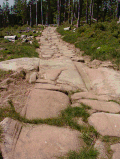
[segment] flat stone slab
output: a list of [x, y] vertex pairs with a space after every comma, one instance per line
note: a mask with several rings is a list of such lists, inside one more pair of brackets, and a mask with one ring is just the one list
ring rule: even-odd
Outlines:
[[62, 72], [59, 77], [57, 81], [59, 83], [66, 83], [71, 84], [78, 87], [78, 88], [82, 90], [87, 91], [85, 86], [81, 77], [78, 73], [77, 70], [73, 69], [75, 70], [70, 69], [68, 70], [66, 70], [62, 71]]
[[62, 56], [61, 57], [53, 59], [46, 60], [40, 59], [40, 67], [43, 66], [41, 67], [46, 66], [48, 66], [52, 68], [53, 69], [62, 69], [60, 68], [64, 69], [62, 68], [67, 69], [75, 69], [75, 67], [71, 60], [69, 58]]
[[120, 159], [120, 143], [116, 143], [118, 144], [111, 145], [112, 152], [113, 150], [114, 152], [112, 158], [113, 159]]
[[76, 67], [78, 71], [81, 76], [81, 77], [84, 81], [84, 83], [88, 91], [92, 90], [90, 89], [92, 88], [93, 89], [91, 86], [91, 82], [87, 73], [86, 72], [85, 67], [86, 69], [85, 64], [78, 62], [74, 62], [74, 64]]
[[34, 88], [37, 89], [42, 89], [51, 90], [63, 92], [76, 91], [76, 88], [72, 87], [73, 86], [65, 85], [61, 84], [60, 86], [60, 84], [56, 85], [53, 83], [36, 83]]
[[102, 113], [95, 113], [91, 115], [88, 119], [89, 124], [93, 126], [101, 135], [106, 136], [104, 135], [113, 136], [120, 137], [120, 115], [118, 114], [112, 114], [106, 113], [100, 112]]
[[93, 109], [95, 110], [107, 112], [114, 113], [119, 113], [120, 111], [120, 105], [116, 103], [112, 102], [108, 102], [95, 100], [86, 99], [83, 99], [79, 100], [79, 102], [89, 106]]
[[79, 92], [74, 94], [71, 96], [72, 101], [73, 100], [86, 99], [95, 99], [103, 101], [108, 101], [112, 99], [110, 96], [106, 95], [97, 95], [90, 92]]
[[31, 159], [55, 159], [59, 156], [64, 155], [70, 150], [78, 150], [83, 146], [85, 145], [82, 139], [78, 138], [80, 134], [78, 131], [69, 129], [67, 128], [63, 128], [52, 126], [46, 125], [30, 126], [30, 125], [27, 127], [23, 127], [22, 131], [19, 137], [16, 147], [14, 151], [14, 159], [18, 159], [16, 158], [22, 159], [26, 159], [24, 158]]
[[69, 92], [70, 91], [74, 91], [78, 90], [78, 87], [76, 86], [71, 85], [72, 84], [68, 85], [70, 84], [67, 84], [63, 83], [65, 84], [60, 83], [58, 84], [57, 82], [56, 86], [58, 86], [63, 90], [65, 90]]
[[1, 128], [2, 126], [2, 130], [3, 140], [1, 144], [0, 142], [0, 149], [2, 153], [2, 157], [5, 159], [13, 159], [13, 155], [12, 157], [15, 148], [16, 142], [17, 144], [17, 139], [19, 138], [19, 134], [22, 129], [22, 125], [21, 123], [17, 121], [7, 117], [8, 118], [6, 118], [1, 122], [0, 123]]
[[100, 67], [102, 68], [95, 69], [91, 69], [87, 67], [84, 67], [84, 70], [88, 76], [91, 82], [91, 86], [96, 93], [99, 94], [103, 94], [110, 95], [114, 97], [118, 97], [119, 99], [120, 93], [120, 71], [116, 71], [112, 69], [106, 68]]
[[38, 70], [40, 59], [38, 58], [16, 58], [18, 59], [13, 59], [5, 61], [0, 62], [0, 69], [5, 70], [11, 70], [16, 71], [22, 69], [28, 70], [29, 71], [34, 70]]
[[27, 101], [26, 106], [26, 118], [30, 119], [39, 118], [46, 118], [57, 117], [59, 115], [60, 111], [66, 108], [69, 104], [69, 100], [68, 96], [63, 93], [57, 91], [53, 91], [40, 89], [33, 89], [30, 94]]
[[55, 81], [61, 73], [62, 71], [62, 69], [51, 69], [47, 70], [44, 74], [44, 79], [46, 79], [50, 80]]

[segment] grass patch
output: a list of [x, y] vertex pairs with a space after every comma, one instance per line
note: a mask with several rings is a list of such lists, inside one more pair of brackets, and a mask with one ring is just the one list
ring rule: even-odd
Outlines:
[[108, 154], [108, 158], [112, 158], [113, 152], [111, 149], [111, 145], [115, 144], [120, 143], [120, 137], [115, 137], [109, 136], [105, 135], [107, 136], [101, 136], [102, 143], [103, 141], [105, 144], [106, 149]]
[[107, 136], [103, 136], [102, 139], [102, 141], [110, 144], [110, 145], [115, 144], [120, 142], [120, 137], [115, 137]]
[[9, 77], [13, 72], [14, 71], [8, 70], [10, 71], [5, 71], [0, 69], [0, 82], [4, 79]]
[[[9, 100], [8, 102], [10, 106], [11, 107], [5, 108], [0, 108], [0, 121], [2, 121], [5, 117], [9, 117], [15, 120], [17, 120], [24, 123], [35, 124], [45, 124], [57, 126], [61, 127], [64, 126], [68, 126], [73, 129], [80, 131], [82, 135], [79, 137], [83, 137], [82, 138], [87, 145], [88, 147], [81, 150], [80, 151], [79, 153], [72, 151], [69, 153], [67, 158], [70, 159], [75, 158], [73, 159], [81, 158], [81, 159], [85, 157], [85, 158], [92, 159], [96, 158], [96, 157], [98, 153], [93, 147], [94, 144], [99, 135], [95, 129], [91, 126], [87, 125], [87, 126], [80, 125], [73, 119], [76, 117], [82, 117], [83, 121], [87, 122], [87, 117], [88, 119], [89, 115], [86, 110], [87, 109], [89, 109], [89, 107], [84, 105], [85, 106], [79, 107], [73, 107], [69, 106], [64, 110], [62, 110], [60, 115], [59, 116], [55, 118], [39, 119], [33, 119], [31, 120], [21, 116], [19, 113], [17, 113], [14, 107], [12, 100]], [[0, 134], [2, 134], [2, 131], [0, 131]], [[1, 135], [0, 137], [1, 139]]]
[[120, 102], [119, 102], [115, 100], [109, 100], [109, 102], [113, 102], [119, 104], [120, 106]]
[[60, 159], [96, 159], [98, 155], [99, 154], [97, 150], [92, 147], [85, 147], [83, 148], [78, 152], [72, 151], [71, 151], [68, 153], [66, 157], [60, 157]]
[[75, 32], [71, 31], [73, 30], [65, 31], [64, 30], [65, 25], [61, 25], [57, 30], [63, 37], [63, 41], [64, 40], [67, 42], [75, 44], [76, 47], [79, 48], [84, 51], [84, 54], [82, 55], [87, 55], [91, 56], [91, 60], [97, 59], [102, 61], [109, 60], [116, 64], [119, 71], [120, 67], [120, 28], [120, 24], [117, 24], [116, 20], [114, 20], [110, 22], [101, 22], [93, 24], [90, 26], [86, 24], [85, 25], [80, 27], [81, 28], [77, 28]]
[[[36, 52], [36, 48], [40, 48], [39, 47], [38, 41], [34, 38], [37, 36], [39, 36], [41, 35], [41, 31], [45, 28], [41, 27], [35, 28], [31, 28], [27, 26], [19, 27], [20, 26], [15, 26], [13, 27], [1, 28], [0, 35], [0, 61], [2, 61], [12, 59], [24, 57], [38, 57], [38, 53]], [[33, 43], [31, 44], [24, 42], [23, 43], [21, 38], [20, 40], [21, 35], [33, 36]], [[6, 36], [10, 35], [8, 36], [15, 35], [19, 38], [15, 41], [15, 43], [7, 41], [9, 40], [4, 39], [4, 36], [8, 35]], [[36, 31], [37, 29], [37, 33], [33, 33]]]
[[82, 90], [78, 89], [74, 91], [72, 90], [67, 93], [70, 95], [70, 96], [76, 93], [82, 92]]
[[76, 127], [77, 130], [77, 126], [73, 120], [74, 117], [81, 117], [84, 119], [82, 120], [87, 122], [87, 117], [88, 119], [89, 115], [85, 109], [86, 108], [80, 107], [73, 107], [73, 108], [69, 106], [69, 107], [64, 110], [62, 110], [60, 116], [57, 118], [40, 119], [36, 119], [30, 120], [25, 118], [21, 116], [20, 115], [20, 114], [16, 112], [13, 104], [11, 100], [8, 101], [8, 102], [10, 106], [10, 108], [0, 108], [0, 117], [1, 117], [0, 119], [5, 117], [9, 117], [8, 116], [14, 119], [18, 120], [22, 122], [35, 124], [42, 123], [47, 123], [51, 125], [55, 125], [60, 126], [67, 125], [72, 127]]
[[99, 134], [97, 132], [93, 127], [88, 125], [87, 127], [82, 125], [80, 125], [73, 119], [76, 117], [82, 117], [83, 121], [87, 122], [87, 117], [88, 119], [89, 115], [86, 110], [87, 106], [86, 108], [82, 107], [73, 107], [73, 108], [69, 106], [69, 107], [64, 110], [62, 110], [60, 115], [59, 116], [55, 118], [39, 119], [33, 119], [31, 120], [21, 116], [19, 113], [17, 113], [11, 100], [8, 101], [8, 102], [10, 106], [9, 108], [0, 108], [0, 121], [2, 121], [5, 117], [9, 117], [15, 120], [17, 120], [24, 123], [37, 124], [45, 124], [59, 126], [59, 127], [64, 126], [68, 126], [73, 129], [75, 129], [79, 131], [83, 134], [82, 137], [85, 142], [89, 145], [93, 145], [94, 143], [95, 138], [97, 138]]
[[[14, 43], [16, 44], [14, 44], [11, 42], [4, 44], [6, 43], [0, 43], [0, 47], [4, 47], [4, 50], [1, 50], [0, 53], [0, 61], [8, 60], [17, 58], [28, 57], [38, 57], [38, 53], [36, 51], [36, 47], [33, 45], [26, 43], [21, 43], [19, 40]], [[37, 45], [36, 43], [35, 45]]]

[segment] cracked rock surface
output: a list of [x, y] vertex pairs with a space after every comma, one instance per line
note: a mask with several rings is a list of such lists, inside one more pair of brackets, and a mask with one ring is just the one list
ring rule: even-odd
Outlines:
[[[16, 65], [17, 60], [21, 61], [21, 65], [24, 69], [33, 70], [40, 70], [37, 73], [38, 78], [35, 83], [34, 87], [29, 94], [25, 105], [20, 113], [28, 119], [37, 119], [35, 118], [44, 119], [58, 117], [60, 113], [60, 111], [65, 109], [69, 104], [73, 107], [79, 107], [80, 104], [87, 105], [91, 107], [91, 115], [88, 120], [89, 124], [93, 126], [102, 136], [106, 135], [120, 137], [120, 103], [120, 72], [109, 68], [100, 67], [96, 68], [89, 68], [84, 60], [84, 57], [78, 58], [76, 54], [76, 50], [74, 46], [62, 41], [59, 35], [56, 31], [56, 27], [48, 27], [42, 32], [42, 36], [37, 38], [40, 44], [40, 48], [36, 50], [39, 54], [39, 58], [32, 58], [29, 60], [25, 58], [8, 61], [0, 63], [0, 68], [6, 69], [7, 68], [12, 68], [14, 65], [15, 71], [21, 67]], [[58, 156], [65, 155], [68, 151], [73, 150], [78, 151], [82, 146], [86, 146], [83, 140], [80, 136], [81, 134], [79, 131], [71, 129], [68, 127], [62, 127], [52, 126], [45, 124], [38, 125], [32, 124], [22, 124], [10, 118], [6, 118], [0, 123], [3, 128], [4, 140], [1, 146], [2, 155], [6, 159], [54, 159]], [[120, 146], [112, 145], [111, 149], [112, 148], [115, 153], [113, 154], [113, 158], [119, 158]], [[106, 152], [104, 148], [103, 144], [99, 139], [95, 146], [99, 149], [101, 154]], [[73, 92], [71, 96], [68, 96], [68, 94], [71, 90]], [[82, 123], [82, 121], [78, 121], [78, 123]], [[27, 64], [26, 60], [30, 61]]]

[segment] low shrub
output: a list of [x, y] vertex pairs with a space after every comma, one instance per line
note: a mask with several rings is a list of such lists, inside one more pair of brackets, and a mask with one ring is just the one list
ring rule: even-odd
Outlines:
[[[87, 55], [91, 56], [91, 60], [95, 59], [104, 60], [110, 60], [117, 65], [118, 69], [120, 66], [120, 32], [120, 24], [117, 24], [116, 20], [112, 20], [111, 22], [102, 22], [96, 23], [91, 25], [91, 28], [89, 25], [85, 24], [79, 28], [74, 32], [70, 31], [65, 31], [63, 30], [64, 26], [61, 26], [57, 29], [59, 33], [63, 36], [63, 40], [64, 40], [70, 43], [74, 43], [76, 47], [77, 47], [84, 51], [84, 54], [82, 55]], [[97, 49], [98, 48], [100, 49]]]

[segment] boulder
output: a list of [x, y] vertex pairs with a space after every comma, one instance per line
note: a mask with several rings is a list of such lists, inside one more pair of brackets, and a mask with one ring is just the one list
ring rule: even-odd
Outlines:
[[31, 92], [26, 103], [25, 109], [22, 111], [26, 112], [26, 118], [30, 119], [39, 118], [45, 119], [46, 118], [57, 117], [60, 113], [60, 111], [66, 108], [70, 103], [69, 99], [67, 95], [61, 92], [48, 90], [40, 89], [36, 89], [36, 88], [31, 91]]
[[102, 113], [95, 113], [90, 116], [88, 120], [89, 124], [93, 126], [102, 136], [108, 135], [109, 136], [113, 136], [120, 137], [120, 115], [118, 114], [114, 114], [106, 113], [100, 112]]
[[5, 70], [14, 70], [12, 71], [25, 70], [30, 71], [34, 70], [38, 70], [39, 68], [39, 63], [40, 59], [38, 58], [30, 58], [24, 57], [26, 58], [20, 58], [8, 60], [0, 62], [0, 69]]
[[69, 129], [70, 128], [65, 128], [47, 125], [36, 125], [36, 126], [29, 125], [25, 127], [23, 127], [14, 151], [13, 154], [14, 154], [13, 157], [15, 159], [38, 159], [55, 159], [58, 157], [65, 155], [69, 150], [75, 151], [79, 150], [83, 146], [85, 146], [83, 139], [79, 138], [80, 134], [78, 131]]

